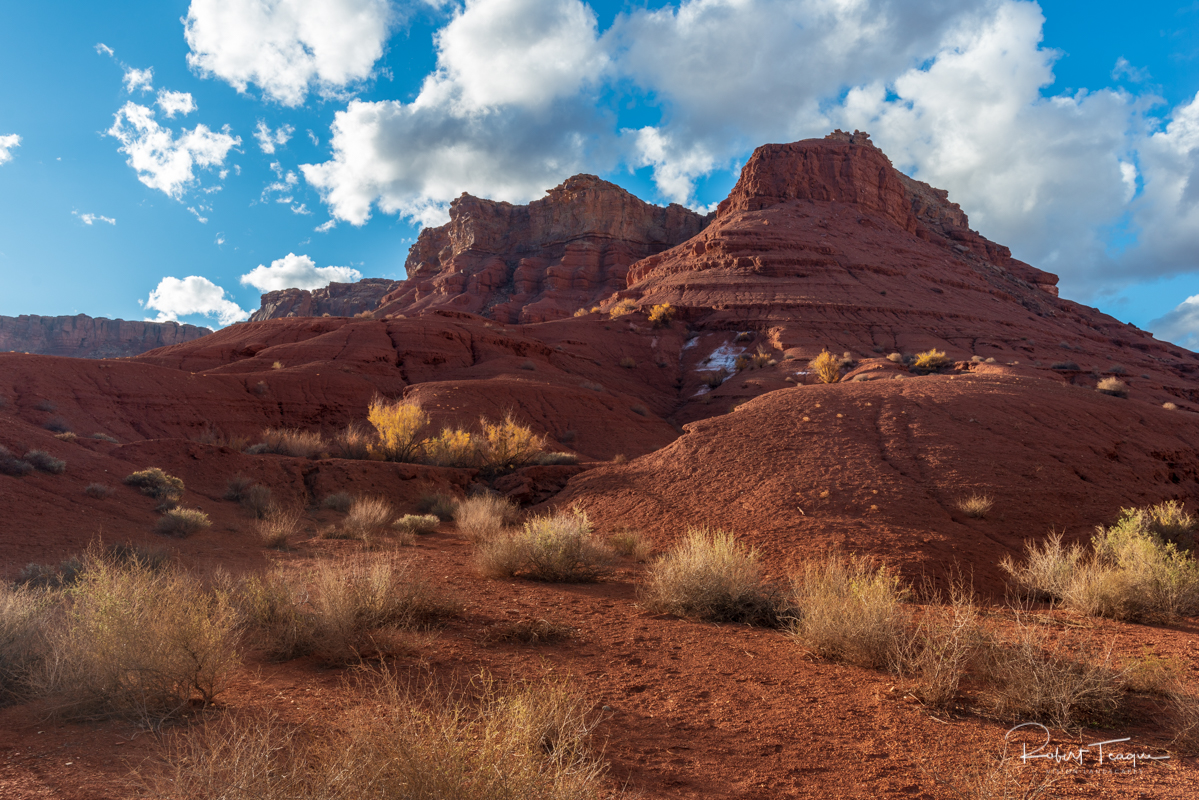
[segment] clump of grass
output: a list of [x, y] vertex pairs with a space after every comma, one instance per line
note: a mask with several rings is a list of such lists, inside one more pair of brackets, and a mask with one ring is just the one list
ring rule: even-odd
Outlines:
[[83, 490], [86, 495], [93, 498], [100, 499], [108, 497], [113, 491], [111, 487], [101, 483], [91, 483]]
[[329, 444], [319, 432], [282, 428], [268, 428], [263, 431], [262, 442], [251, 447], [245, 452], [256, 455], [268, 453], [300, 458], [317, 459], [327, 457], [329, 452]]
[[626, 356], [621, 358], [619, 362], [620, 366], [627, 369], [631, 369], [636, 368], [637, 364], [636, 360], [634, 358]]
[[66, 464], [65, 460], [59, 459], [42, 450], [31, 450], [24, 455], [23, 459], [37, 470], [43, 472], [51, 474], [62, 474], [66, 469]]
[[485, 641], [494, 642], [501, 641], [528, 645], [557, 643], [575, 637], [575, 630], [567, 625], [542, 618], [530, 618], [526, 617], [513, 622], [504, 623], [491, 628], [485, 637]]
[[841, 364], [839, 359], [825, 349], [809, 362], [809, 370], [813, 372], [819, 381], [826, 384], [837, 383], [840, 379]]
[[312, 653], [328, 664], [350, 663], [394, 650], [390, 632], [403, 628], [414, 628], [461, 612], [461, 605], [436, 593], [409, 563], [393, 556], [374, 556], [320, 562], [310, 573], [287, 572], [279, 568], [265, 574], [244, 579], [232, 592], [246, 625], [254, 632], [254, 640], [272, 658], [284, 660]]
[[75, 442], [78, 438], [77, 434], [69, 431], [68, 432], [55, 434], [53, 438], [67, 442]]
[[103, 441], [116, 444], [120, 442], [116, 438], [102, 432], [97, 432], [92, 434], [92, 439]]
[[367, 460], [371, 458], [374, 435], [359, 423], [351, 422], [340, 432], [334, 438], [334, 444], [341, 458], [357, 460]]
[[1177, 410], [1178, 406], [1172, 402], [1165, 402], [1162, 407], [1166, 410]]
[[525, 523], [521, 531], [497, 535], [480, 542], [475, 559], [480, 571], [491, 577], [519, 577], [552, 582], [588, 582], [596, 580], [609, 572], [613, 554], [610, 549], [595, 539], [586, 513], [579, 509], [536, 517]]
[[55, 433], [63, 433], [70, 432], [71, 428], [68, 422], [60, 416], [54, 416], [47, 420], [43, 425], [45, 429]]
[[452, 495], [442, 493], [428, 493], [421, 496], [417, 504], [417, 512], [431, 514], [443, 521], [453, 520], [459, 501]]
[[381, 497], [359, 497], [354, 500], [341, 526], [342, 537], [367, 541], [387, 531], [393, 517], [393, 509], [389, 502]]
[[969, 517], [977, 519], [985, 519], [992, 509], [994, 504], [992, 498], [984, 494], [978, 493], [974, 493], [959, 500], [955, 505], [958, 509]]
[[1108, 377], [1099, 381], [1096, 388], [1101, 393], [1111, 396], [1122, 398], [1127, 398], [1128, 394], [1128, 387], [1126, 383], [1118, 378], [1114, 377]]
[[1183, 547], [1190, 549], [1194, 547], [1196, 527], [1199, 523], [1195, 516], [1188, 513], [1181, 502], [1173, 500], [1140, 509], [1122, 509], [1122, 518], [1136, 518], [1136, 524], [1167, 541], [1176, 543]]
[[26, 461], [19, 458], [12, 454], [7, 448], [0, 446], [0, 474], [16, 477], [22, 477], [32, 472], [35, 468]]
[[439, 517], [433, 514], [423, 515], [414, 515], [408, 514], [392, 522], [393, 528], [403, 533], [415, 536], [429, 534], [436, 530], [441, 521]]
[[629, 297], [618, 302], [609, 309], [609, 316], [612, 321], [618, 318], [618, 317], [634, 313], [637, 309], [636, 303]]
[[886, 356], [887, 360], [893, 363], [903, 363], [905, 359], [903, 355], [897, 352], [893, 352]]
[[143, 494], [162, 501], [173, 502], [178, 502], [181, 498], [184, 491], [184, 483], [182, 479], [165, 473], [161, 468], [153, 467], [132, 473], [124, 479], [124, 483], [138, 489]]
[[1102, 649], [1087, 634], [1062, 631], [1053, 633], [1029, 619], [1025, 614], [1017, 613], [1015, 629], [984, 649], [980, 668], [986, 695], [998, 716], [1012, 720], [1036, 720], [1062, 728], [1071, 728], [1081, 720], [1100, 722], [1109, 720], [1120, 709], [1124, 699], [1124, 680], [1121, 671], [1115, 667], [1110, 649]]
[[909, 592], [894, 572], [863, 557], [833, 554], [820, 559], [805, 562], [794, 580], [794, 598], [799, 611], [792, 628], [794, 635], [818, 655], [863, 666], [888, 667], [896, 663], [903, 639], [906, 615], [902, 605]]
[[481, 494], [459, 501], [456, 506], [454, 517], [458, 530], [469, 539], [477, 543], [494, 538], [502, 532], [505, 526], [515, 522], [519, 511], [516, 506], [510, 499], [494, 494]]
[[920, 620], [900, 641], [893, 669], [902, 677], [914, 678], [916, 692], [926, 706], [938, 709], [951, 708], [957, 700], [961, 683], [987, 641], [979, 622], [979, 613], [972, 592], [959, 582], [952, 587], [948, 604], [942, 606], [939, 593], [930, 593], [929, 606]]
[[653, 548], [651, 543], [639, 531], [627, 528], [623, 528], [615, 531], [609, 535], [608, 542], [612, 549], [617, 553], [640, 563], [647, 562], [650, 558]]
[[255, 483], [249, 487], [240, 498], [239, 504], [256, 518], [260, 520], [266, 518], [272, 508], [271, 491], [269, 487]]
[[272, 505], [264, 516], [257, 521], [257, 532], [260, 540], [266, 548], [277, 549], [286, 549], [289, 538], [300, 532], [303, 519], [303, 510], [299, 507], [281, 507]]
[[534, 462], [539, 465], [573, 465], [579, 463], [579, 457], [577, 454], [568, 452], [547, 451], [539, 454]]
[[[1043, 544], [1027, 543], [1025, 563], [1017, 564], [1009, 557], [1000, 565], [1012, 578], [1018, 590], [1028, 596], [1062, 602], [1080, 613], [1123, 620], [1170, 619], [1199, 612], [1199, 564], [1190, 552], [1167, 540], [1154, 528], [1153, 515], [1145, 509], [1124, 509], [1115, 526], [1098, 528], [1089, 550], [1078, 545], [1063, 547], [1060, 534], [1051, 535]], [[1173, 522], [1170, 511], [1163, 511], [1170, 523], [1163, 523], [1162, 529]]]
[[36, 404], [35, 408], [40, 411], [48, 413], [51, 413], [57, 410], [57, 405], [54, 401], [47, 399], [43, 399]]
[[248, 800], [284, 798], [320, 798], [342, 800], [365, 797], [488, 800], [499, 798], [536, 798], [540, 800], [606, 800], [624, 795], [611, 788], [607, 768], [589, 742], [599, 718], [589, 713], [590, 701], [559, 680], [520, 684], [502, 691], [486, 673], [475, 680], [467, 691], [450, 694], [403, 685], [386, 668], [369, 679], [331, 729], [308, 731], [282, 725], [276, 719], [239, 716], [210, 720], [186, 738], [177, 739], [165, 769], [152, 784], [156, 797], [193, 800]]
[[588, 381], [584, 381], [579, 384], [581, 388], [599, 392], [605, 391], [603, 385], [595, 382]]
[[0, 583], [0, 707], [24, 699], [30, 690], [30, 679], [43, 663], [47, 652], [46, 632], [52, 627], [51, 608], [53, 597], [49, 592], [30, 586], [11, 587], [5, 583]]
[[280, 361], [277, 360], [272, 363], [272, 370], [280, 370], [284, 368], [284, 364]]
[[773, 627], [782, 626], [793, 610], [781, 591], [764, 579], [756, 551], [737, 542], [731, 534], [718, 530], [710, 531], [706, 528], [693, 528], [688, 530], [684, 538], [649, 567], [641, 592], [642, 602], [652, 610], [716, 622], [737, 622]]
[[742, 331], [737, 333], [733, 341], [737, 343], [750, 342], [755, 338], [755, 333], [752, 331]]
[[1079, 366], [1076, 362], [1070, 361], [1064, 362], [1056, 362], [1051, 365], [1051, 369], [1066, 371], [1075, 371], [1079, 370]]
[[199, 509], [173, 508], [166, 511], [155, 524], [154, 529], [156, 533], [179, 538], [185, 538], [211, 526], [208, 515]]
[[341, 513], [345, 513], [349, 511], [354, 501], [353, 497], [347, 492], [338, 492], [327, 495], [323, 500], [321, 504], [322, 508], [333, 510]]
[[948, 358], [946, 353], [934, 348], [917, 354], [911, 368], [917, 371], [924, 372], [934, 372], [951, 366], [953, 362]]
[[530, 371], [536, 371], [536, 365], [530, 360], [524, 360], [520, 365], [520, 369]]
[[718, 388], [727, 379], [728, 375], [726, 370], [722, 369], [718, 371], [706, 373], [703, 381], [705, 385], [712, 389]]
[[236, 614], [221, 597], [205, 590], [196, 579], [173, 567], [153, 567], [135, 556], [122, 560], [107, 557], [96, 548], [84, 556], [84, 566], [74, 584], [66, 589], [63, 621], [48, 630], [49, 666], [34, 677], [37, 690], [51, 698], [52, 709], [71, 718], [132, 717], [145, 720], [163, 719], [183, 711], [195, 698], [208, 705], [219, 695], [240, 660], [236, 648]]
[[[228, 434], [210, 423], [198, 436], [192, 438], [195, 442], [220, 447], [227, 447], [239, 452], [246, 451], [250, 444], [250, 438], [246, 436]], [[94, 434], [94, 438], [107, 438], [102, 434]]]
[[249, 478], [243, 475], [238, 474], [228, 479], [226, 483], [226, 488], [222, 499], [233, 502], [240, 502], [245, 496], [250, 487], [255, 483]]

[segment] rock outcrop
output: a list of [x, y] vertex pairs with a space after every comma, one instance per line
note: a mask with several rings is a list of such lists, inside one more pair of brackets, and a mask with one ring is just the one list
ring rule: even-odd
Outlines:
[[635, 261], [675, 246], [700, 232], [711, 219], [678, 205], [659, 207], [642, 201], [616, 185], [590, 175], [576, 175], [550, 191], [545, 198], [521, 206], [463, 195], [450, 204], [450, 223], [421, 232], [406, 261], [408, 279], [385, 298], [378, 315], [411, 314], [428, 308], [448, 308], [482, 314], [503, 322], [535, 322], [561, 318], [625, 288], [628, 268]]
[[207, 328], [173, 322], [163, 323], [89, 317], [81, 314], [73, 316], [57, 316], [21, 315], [16, 317], [0, 316], [0, 352], [16, 352], [84, 358], [111, 358], [137, 355], [156, 348], [188, 342], [213, 332]]
[[377, 309], [383, 297], [397, 288], [401, 282], [382, 278], [368, 278], [352, 283], [342, 283], [334, 282], [321, 289], [307, 290], [292, 288], [269, 292], [262, 295], [260, 309], [252, 314], [249, 321], [255, 322], [278, 318], [295, 317], [352, 316]]

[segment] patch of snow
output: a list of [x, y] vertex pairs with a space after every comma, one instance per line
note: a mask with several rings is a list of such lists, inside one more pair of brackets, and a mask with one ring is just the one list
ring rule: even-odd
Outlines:
[[746, 347], [740, 347], [731, 343], [725, 343], [712, 352], [697, 371], [717, 371], [724, 369], [731, 373], [735, 370], [736, 359], [746, 351]]

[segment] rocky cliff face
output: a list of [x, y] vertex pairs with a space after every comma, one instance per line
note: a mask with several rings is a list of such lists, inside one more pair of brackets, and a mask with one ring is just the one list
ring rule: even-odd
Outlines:
[[711, 219], [675, 204], [664, 208], [643, 202], [619, 187], [591, 175], [578, 175], [549, 191], [545, 198], [521, 206], [463, 195], [451, 204], [449, 224], [423, 230], [405, 262], [409, 278], [385, 298], [378, 315], [409, 314], [428, 308], [448, 308], [483, 314], [505, 322], [537, 322], [565, 317], [625, 287], [628, 268], [635, 261], [677, 245], [700, 232]]
[[340, 283], [334, 282], [323, 288], [311, 291], [293, 288], [269, 292], [262, 295], [260, 309], [251, 315], [250, 321], [254, 322], [277, 318], [294, 317], [351, 316], [364, 312], [372, 312], [377, 309], [383, 297], [396, 288], [402, 282], [379, 278], [368, 278], [352, 283]]
[[134, 356], [156, 348], [188, 342], [213, 332], [207, 328], [172, 322], [161, 323], [89, 317], [81, 314], [74, 316], [57, 316], [21, 315], [17, 317], [0, 316], [0, 350], [82, 358], [106, 358]]

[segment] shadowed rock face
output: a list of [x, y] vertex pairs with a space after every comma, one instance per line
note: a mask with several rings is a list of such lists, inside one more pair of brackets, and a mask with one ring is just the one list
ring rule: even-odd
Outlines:
[[482, 314], [503, 322], [536, 322], [565, 317], [625, 288], [628, 266], [641, 258], [667, 249], [698, 234], [711, 219], [675, 204], [664, 208], [643, 202], [619, 187], [591, 175], [578, 175], [549, 191], [546, 197], [523, 206], [462, 195], [450, 205], [450, 223], [421, 232], [406, 261], [408, 279], [385, 298], [378, 314], [410, 314], [429, 308], [448, 308]]
[[73, 316], [57, 316], [21, 315], [17, 317], [0, 316], [0, 350], [37, 354], [89, 358], [106, 358], [134, 356], [156, 348], [188, 342], [212, 333], [211, 329], [172, 322], [161, 323], [89, 317], [81, 314]]
[[350, 316], [376, 310], [383, 297], [400, 285], [399, 281], [377, 278], [367, 278], [354, 283], [340, 283], [334, 282], [323, 288], [311, 291], [293, 288], [269, 292], [262, 295], [260, 309], [252, 314], [249, 321], [257, 322], [269, 319], [292, 317]]

